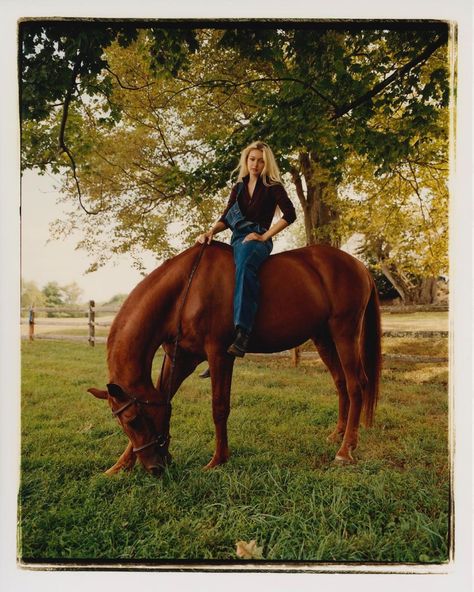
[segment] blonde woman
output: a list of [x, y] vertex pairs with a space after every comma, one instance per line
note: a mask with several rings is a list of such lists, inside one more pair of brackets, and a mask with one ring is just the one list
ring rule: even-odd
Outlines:
[[[235, 266], [234, 319], [236, 334], [234, 341], [227, 350], [229, 354], [240, 357], [245, 356], [257, 309], [259, 289], [258, 272], [261, 265], [271, 253], [273, 246], [272, 237], [284, 229], [296, 219], [295, 210], [282, 184], [279, 170], [273, 152], [265, 142], [255, 141], [242, 151], [238, 168], [238, 182], [232, 189], [228, 203], [222, 215], [212, 228], [198, 237], [197, 242], [210, 243], [214, 235], [228, 228], [232, 230], [231, 246], [233, 247]], [[282, 213], [282, 217], [272, 225], [277, 205]]]

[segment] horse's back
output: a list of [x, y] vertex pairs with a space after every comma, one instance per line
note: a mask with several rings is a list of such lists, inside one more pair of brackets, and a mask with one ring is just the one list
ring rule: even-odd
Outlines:
[[372, 285], [372, 280], [365, 266], [359, 261], [347, 253], [339, 249], [325, 245], [313, 245], [276, 254], [270, 257], [265, 263], [261, 270], [262, 287], [266, 284], [278, 285], [280, 287], [287, 285], [294, 291], [299, 291], [304, 298], [311, 294], [319, 300], [331, 303], [331, 310], [340, 314], [348, 305], [351, 309], [360, 298], [365, 302]]
[[[286, 251], [272, 255], [265, 261], [259, 271], [260, 287], [259, 304], [250, 346], [250, 351], [274, 351], [287, 349], [304, 342], [316, 334], [318, 329], [326, 325], [331, 315], [351, 314], [354, 308], [364, 309], [367, 290], [370, 284], [370, 279], [363, 265], [347, 253], [329, 246], [317, 245]], [[232, 327], [232, 303], [234, 284], [234, 268], [232, 248], [228, 245], [213, 241], [201, 259], [202, 268], [197, 289], [206, 295], [207, 302], [193, 307], [191, 313], [201, 317], [206, 309], [212, 310], [211, 324], [220, 323]]]
[[[354, 303], [361, 299], [365, 302], [372, 286], [372, 279], [365, 266], [351, 255], [339, 249], [326, 245], [313, 245], [272, 254], [263, 264], [258, 272], [261, 285], [261, 302], [265, 306], [273, 301], [278, 306], [298, 300], [315, 300], [322, 306], [326, 303], [331, 303], [331, 309], [342, 313], [343, 309], [348, 306], [352, 308]], [[215, 283], [220, 286], [224, 283], [233, 283], [234, 267], [232, 248], [228, 244], [212, 241], [209, 253], [204, 255], [201, 265], [207, 259], [207, 273], [208, 285]]]

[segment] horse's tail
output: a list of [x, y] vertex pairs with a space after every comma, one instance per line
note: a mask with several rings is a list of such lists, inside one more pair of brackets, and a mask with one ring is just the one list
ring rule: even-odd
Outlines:
[[365, 311], [364, 316], [362, 338], [362, 359], [365, 372], [368, 379], [368, 384], [365, 390], [364, 404], [365, 420], [366, 427], [370, 427], [373, 422], [376, 407], [379, 396], [379, 390], [382, 362], [381, 339], [382, 332], [381, 327], [380, 306], [377, 291], [373, 282], [370, 298]]

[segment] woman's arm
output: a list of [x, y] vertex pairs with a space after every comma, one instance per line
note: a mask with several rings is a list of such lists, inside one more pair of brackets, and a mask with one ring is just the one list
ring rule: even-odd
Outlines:
[[214, 235], [226, 229], [227, 227], [225, 223], [219, 220], [218, 220], [211, 229], [204, 233], [198, 236], [197, 242], [201, 243], [207, 242], [209, 245]]
[[289, 225], [287, 221], [281, 218], [277, 222], [270, 227], [271, 228], [261, 235], [256, 233], [251, 233], [246, 236], [243, 241], [244, 242], [251, 240], [265, 241], [274, 236], [280, 232]]
[[228, 228], [228, 226], [225, 221], [225, 217], [227, 213], [232, 206], [236, 202], [237, 196], [237, 184], [232, 189], [227, 205], [222, 215], [212, 228], [203, 234], [199, 235], [196, 242], [202, 243], [206, 242], [209, 244], [212, 240], [213, 235], [218, 233]]
[[283, 218], [280, 218], [276, 223], [271, 226], [269, 230], [265, 232], [262, 236], [263, 240], [267, 240], [280, 232], [289, 225], [287, 221]]

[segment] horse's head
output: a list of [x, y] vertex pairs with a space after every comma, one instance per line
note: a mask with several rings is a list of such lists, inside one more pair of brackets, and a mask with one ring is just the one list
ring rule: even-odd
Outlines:
[[171, 462], [171, 456], [168, 451], [169, 443], [169, 423], [171, 412], [171, 405], [165, 401], [156, 401], [126, 393], [118, 384], [107, 384], [107, 391], [92, 388], [87, 390], [97, 398], [107, 400], [114, 416], [118, 421], [133, 445], [133, 451], [147, 471], [156, 476], [161, 476], [165, 466]]

